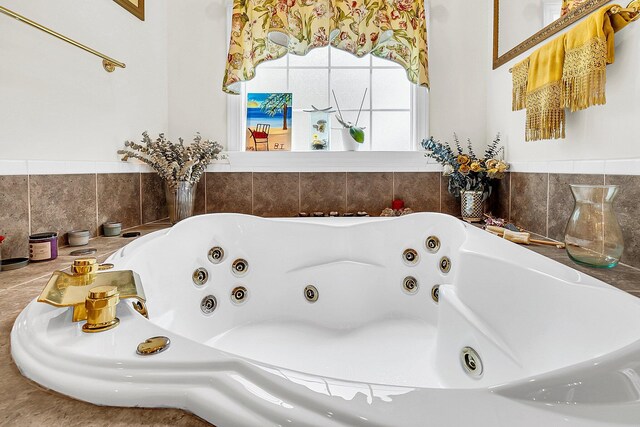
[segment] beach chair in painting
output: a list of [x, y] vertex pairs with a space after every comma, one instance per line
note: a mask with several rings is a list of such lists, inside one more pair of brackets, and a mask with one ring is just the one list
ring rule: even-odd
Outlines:
[[254, 141], [254, 147], [257, 152], [258, 150], [258, 144], [266, 144], [266, 150], [269, 151], [269, 146], [268, 141], [269, 137], [270, 125], [268, 124], [257, 124], [255, 130], [248, 128]]

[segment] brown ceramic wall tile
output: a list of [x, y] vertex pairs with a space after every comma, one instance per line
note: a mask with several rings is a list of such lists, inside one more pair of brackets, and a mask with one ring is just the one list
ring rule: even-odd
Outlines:
[[548, 174], [524, 173], [511, 173], [511, 218], [516, 224], [521, 226], [532, 232], [542, 235], [546, 235], [547, 231], [546, 223], [547, 219], [547, 204]]
[[206, 177], [207, 173], [204, 173], [201, 177], [197, 185], [196, 190], [196, 198], [194, 208], [194, 215], [200, 215], [206, 213]]
[[487, 208], [494, 216], [508, 220], [510, 219], [510, 174], [508, 172], [504, 179], [493, 181], [493, 186], [492, 193], [487, 203]]
[[66, 233], [71, 230], [84, 229], [90, 230], [92, 237], [97, 234], [96, 212], [96, 174], [80, 174], [78, 175], [38, 175], [30, 176], [31, 226], [32, 233], [36, 233], [54, 231], [59, 233], [59, 240], [60, 244], [66, 244]]
[[217, 172], [206, 174], [206, 213], [228, 212], [248, 214], [252, 214], [252, 173], [236, 173]]
[[346, 173], [342, 172], [336, 173], [300, 173], [300, 210], [308, 213], [320, 211], [327, 213], [334, 211], [342, 213], [346, 208]]
[[617, 215], [623, 233], [625, 248], [621, 261], [629, 265], [640, 268], [640, 176], [622, 176], [606, 175], [606, 183], [620, 186], [619, 192], [614, 204], [614, 209]]
[[457, 198], [450, 194], [448, 190], [448, 178], [440, 175], [441, 198], [440, 207], [440, 212], [458, 217], [461, 217], [461, 203], [460, 198]]
[[390, 206], [393, 198], [393, 173], [381, 172], [361, 172], [353, 173], [349, 172], [347, 175], [347, 211], [351, 212], [366, 211], [372, 216], [379, 216], [383, 209]]
[[141, 180], [142, 202], [142, 223], [146, 223], [161, 219], [168, 217], [168, 212], [165, 193], [164, 183], [160, 177], [155, 173], [141, 173]]
[[405, 202], [405, 206], [416, 212], [440, 212], [440, 173], [434, 172], [408, 172], [406, 173], [394, 173], [394, 192], [393, 197], [397, 199], [401, 199]]
[[564, 235], [567, 223], [574, 207], [574, 201], [569, 184], [598, 185], [604, 184], [604, 175], [574, 174], [549, 174], [549, 193], [548, 232], [547, 236], [558, 241], [564, 241]]
[[299, 173], [253, 173], [253, 215], [269, 217], [288, 217], [295, 216], [299, 211]]
[[0, 234], [6, 237], [4, 243], [0, 244], [0, 255], [5, 259], [13, 257], [28, 257], [29, 212], [28, 199], [28, 179], [26, 175], [19, 176], [0, 176]]
[[126, 174], [99, 174], [97, 178], [98, 192], [98, 223], [99, 229], [106, 221], [117, 221], [121, 222], [123, 228], [130, 228], [141, 224], [140, 211], [140, 173], [128, 173]]

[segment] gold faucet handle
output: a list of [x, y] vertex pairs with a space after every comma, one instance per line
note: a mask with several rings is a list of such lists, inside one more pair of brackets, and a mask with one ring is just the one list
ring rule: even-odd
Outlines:
[[89, 290], [89, 293], [85, 301], [85, 307], [87, 315], [87, 323], [81, 328], [85, 332], [102, 332], [113, 328], [119, 324], [119, 320], [116, 316], [116, 308], [119, 301], [119, 295], [117, 286], [104, 285], [106, 286], [97, 286]]
[[91, 274], [96, 272], [110, 269], [115, 266], [112, 264], [98, 264], [96, 258], [79, 258], [73, 261], [71, 268], [72, 274]]

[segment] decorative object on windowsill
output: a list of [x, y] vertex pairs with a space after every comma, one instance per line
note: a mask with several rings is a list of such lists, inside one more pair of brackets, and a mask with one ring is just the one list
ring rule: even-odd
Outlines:
[[340, 108], [334, 90], [332, 92], [338, 111], [336, 117], [339, 123], [343, 126], [342, 130], [342, 138], [345, 151], [357, 151], [364, 142], [365, 137], [363, 128], [358, 127], [358, 123], [367, 93], [367, 89], [365, 89], [355, 124], [352, 123], [345, 120]]
[[424, 0], [400, 0], [380, 2], [366, 2], [361, 0], [287, 1], [258, 0], [254, 1], [234, 0], [228, 53], [222, 88], [226, 93], [240, 94], [240, 82], [252, 80], [256, 75], [257, 66], [265, 61], [281, 58], [289, 52], [298, 55], [305, 55], [313, 49], [330, 46], [360, 57], [370, 53], [374, 56], [396, 62], [404, 68], [410, 81], [424, 87], [429, 87], [428, 66], [427, 28]]
[[529, 141], [565, 138], [565, 111], [567, 107], [572, 112], [585, 109], [591, 106], [605, 104], [606, 66], [614, 62], [614, 33], [640, 17], [640, 0], [631, 1], [627, 8], [622, 8], [618, 5], [608, 5], [599, 9], [566, 33], [554, 39], [532, 53], [529, 57], [515, 65], [512, 70], [513, 91], [512, 96], [512, 111], [526, 109], [526, 121], [525, 140]]
[[123, 156], [121, 160], [126, 161], [130, 158], [137, 158], [155, 169], [165, 184], [165, 190], [171, 223], [174, 224], [181, 220], [193, 215], [195, 200], [196, 187], [207, 166], [212, 160], [217, 159], [219, 154], [222, 150], [222, 146], [216, 142], [205, 140], [197, 132], [193, 143], [185, 145], [183, 139], [179, 137], [179, 143], [175, 144], [166, 139], [165, 135], [161, 133], [155, 141], [151, 140], [147, 132], [143, 132], [142, 145], [129, 140], [125, 142], [126, 149], [117, 151]]
[[461, 214], [463, 219], [470, 222], [479, 222], [483, 219], [484, 203], [491, 194], [493, 181], [504, 178], [509, 166], [503, 159], [504, 147], [499, 145], [500, 141], [499, 133], [492, 143], [487, 147], [483, 158], [477, 157], [472, 147], [472, 143], [468, 139], [467, 148], [468, 153], [464, 152], [456, 134], [454, 134], [455, 150], [447, 143], [440, 143], [432, 137], [421, 142], [422, 147], [428, 151], [424, 156], [434, 159], [443, 166], [443, 175], [448, 178], [448, 190], [455, 198], [461, 198]]
[[309, 113], [310, 127], [310, 134], [311, 150], [322, 150], [326, 151], [330, 150], [331, 120], [330, 114], [336, 112], [330, 107], [323, 109], [319, 109], [312, 105], [312, 110], [303, 110], [304, 112]]
[[574, 262], [591, 267], [604, 268], [612, 268], [617, 265], [623, 253], [624, 247], [622, 232], [613, 207], [613, 202], [618, 193], [618, 185], [570, 185], [571, 190], [575, 201], [574, 210], [568, 222], [565, 233], [565, 242], [568, 255]]
[[246, 120], [247, 126], [246, 143], [245, 147], [247, 151], [291, 151], [293, 110], [292, 105], [293, 93], [247, 93], [247, 99]]

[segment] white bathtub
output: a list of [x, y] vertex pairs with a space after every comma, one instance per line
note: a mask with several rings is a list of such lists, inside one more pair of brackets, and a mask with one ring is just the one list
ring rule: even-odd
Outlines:
[[[85, 334], [80, 323], [71, 323], [71, 311], [32, 301], [19, 316], [12, 331], [12, 356], [24, 375], [46, 387], [78, 399], [101, 405], [184, 408], [220, 427], [237, 426], [508, 426], [640, 426], [640, 300], [590, 277], [447, 216], [424, 213], [393, 219], [328, 218], [324, 219], [269, 219], [229, 214], [199, 216], [184, 221], [169, 230], [152, 233], [124, 247], [109, 259], [119, 269], [131, 269], [139, 274], [147, 297], [149, 320], [122, 301], [118, 307], [119, 326], [105, 333]], [[138, 356], [135, 350], [140, 341], [159, 335], [171, 338], [169, 350], [152, 356]], [[476, 371], [468, 372], [462, 352], [466, 347], [476, 350]], [[204, 314], [200, 304], [206, 296], [214, 296], [218, 303], [212, 314]], [[204, 285], [196, 285], [191, 277], [197, 268], [205, 268], [210, 278]], [[235, 259], [246, 259], [249, 268], [241, 278], [231, 271]], [[232, 289], [246, 287], [248, 296], [240, 305], [231, 300]], [[222, 262], [215, 264], [208, 259], [208, 251], [216, 246], [224, 249]], [[418, 291], [411, 293], [402, 286], [406, 276], [417, 279]], [[316, 287], [318, 300], [310, 303], [303, 291], [308, 284]], [[408, 263], [402, 255], [408, 248], [417, 251], [417, 263]], [[441, 241], [435, 254], [425, 243], [433, 235]], [[450, 272], [441, 271], [443, 256], [450, 260]], [[432, 287], [439, 284], [438, 303], [432, 297]]]

